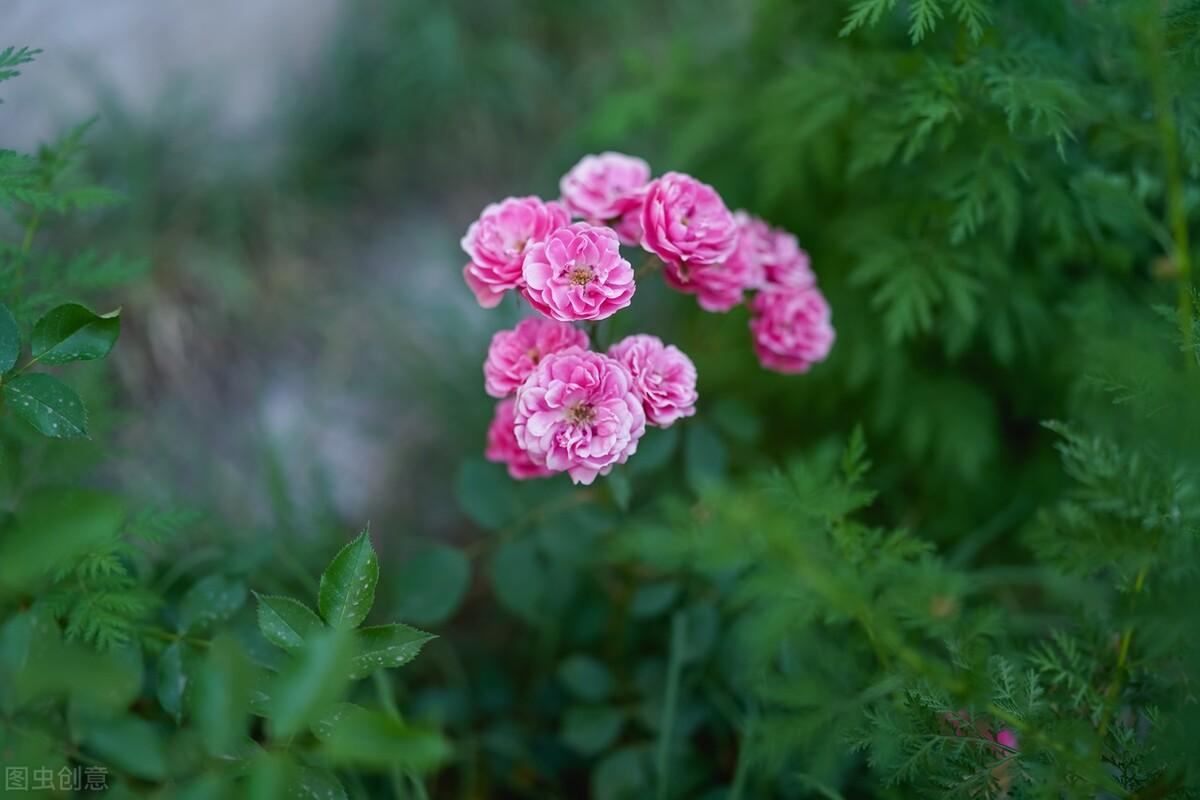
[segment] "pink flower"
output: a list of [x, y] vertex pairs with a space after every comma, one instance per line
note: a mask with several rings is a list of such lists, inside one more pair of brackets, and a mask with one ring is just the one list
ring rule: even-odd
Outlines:
[[650, 168], [644, 160], [615, 152], [606, 152], [599, 155], [586, 155], [560, 180], [560, 187], [564, 205], [574, 214], [594, 224], [611, 222], [641, 204], [635, 193], [650, 180]]
[[722, 263], [703, 265], [667, 262], [664, 272], [666, 282], [677, 290], [696, 295], [699, 304], [704, 310], [712, 312], [725, 312], [742, 303], [746, 289], [758, 288], [763, 282], [763, 253], [771, 244], [769, 227], [760, 220], [740, 211], [734, 214], [738, 227], [738, 238], [733, 253]]
[[573, 347], [588, 349], [588, 338], [585, 332], [569, 324], [539, 317], [525, 319], [518, 323], [514, 329], [497, 331], [493, 336], [483, 368], [486, 393], [500, 399], [515, 391], [533, 371], [541, 359], [547, 355]]
[[475, 296], [480, 306], [486, 309], [495, 308], [503, 299], [504, 291], [493, 291], [489, 285], [484, 283], [474, 276], [472, 269], [473, 264], [469, 262], [463, 267], [463, 276], [467, 285]]
[[685, 262], [692, 266], [720, 263], [732, 255], [739, 230], [732, 214], [712, 187], [684, 174], [670, 172], [649, 184], [641, 218], [643, 231], [642, 246], [668, 263]]
[[768, 291], [758, 293], [750, 303], [752, 316], [750, 324], [755, 350], [764, 367], [783, 373], [805, 373], [812, 364], [823, 360], [828, 354], [835, 340], [835, 333], [831, 323], [831, 311], [825, 299], [816, 287], [804, 289]]
[[571, 349], [547, 355], [516, 392], [515, 429], [516, 441], [527, 451], [532, 461], [553, 471], [566, 471], [575, 483], [591, 484], [597, 475], [607, 474], [615, 464], [624, 463], [636, 450], [638, 440], [644, 434], [646, 418], [629, 371], [614, 359], [602, 354], [578, 349]]
[[477, 221], [473, 222], [461, 242], [463, 249], [472, 258], [463, 274], [483, 308], [493, 307], [500, 301], [487, 294], [499, 295], [521, 285], [523, 259], [528, 249], [536, 243], [542, 242], [554, 231], [570, 223], [566, 208], [555, 202], [545, 203], [535, 196], [520, 198], [508, 198], [497, 204], [491, 204], [486, 207]]
[[641, 221], [642, 211], [647, 193], [647, 187], [643, 186], [631, 193], [627, 199], [631, 207], [621, 215], [612, 225], [621, 243], [630, 246], [637, 246], [641, 244], [643, 230]]
[[514, 420], [515, 400], [509, 398], [500, 401], [496, 407], [494, 417], [488, 430], [485, 457], [490, 461], [506, 464], [509, 475], [516, 480], [553, 475], [552, 471], [533, 462], [525, 451], [518, 445], [514, 430]]
[[799, 289], [813, 287], [817, 282], [812, 271], [808, 253], [800, 248], [795, 236], [783, 230], [769, 228], [765, 223], [757, 221], [765, 230], [761, 240], [761, 248], [759, 256], [762, 267], [762, 288], [786, 288]]
[[634, 272], [628, 261], [621, 257], [617, 235], [611, 229], [580, 222], [555, 231], [546, 242], [533, 245], [526, 256], [523, 271], [525, 296], [536, 309], [547, 316], [562, 321], [605, 319], [630, 304], [635, 289]]
[[656, 336], [641, 334], [627, 337], [609, 348], [609, 355], [626, 367], [632, 376], [634, 389], [641, 400], [648, 424], [664, 428], [670, 426], [677, 419], [693, 415], [698, 395], [696, 389], [697, 371], [689, 357], [674, 346], [667, 346]]

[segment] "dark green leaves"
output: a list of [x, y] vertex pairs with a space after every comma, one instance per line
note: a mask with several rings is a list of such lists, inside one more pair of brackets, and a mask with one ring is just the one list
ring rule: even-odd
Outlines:
[[[109, 353], [119, 335], [119, 310], [100, 316], [79, 304], [65, 304], [52, 309], [35, 324], [31, 341], [32, 357], [14, 376], [3, 381], [3, 397], [6, 407], [16, 416], [27, 422], [44, 435], [54, 438], [87, 437], [87, 411], [82, 401], [74, 391], [55, 377], [47, 374], [25, 372], [33, 364], [60, 365], [75, 361], [100, 359]], [[19, 327], [8, 308], [0, 304], [0, 376], [13, 370], [20, 355], [21, 339]]]
[[91, 360], [105, 357], [116, 342], [120, 329], [119, 310], [103, 315], [98, 315], [79, 304], [64, 304], [53, 309], [43, 316], [35, 325], [31, 341], [32, 359], [44, 365], [58, 365], [74, 361]]
[[[411, 661], [434, 635], [397, 623], [357, 629], [370, 611], [379, 572], [378, 560], [367, 533], [363, 532], [339, 552], [322, 576], [319, 589], [320, 617], [299, 601], [288, 597], [258, 595], [258, 629], [268, 641], [300, 659], [308, 661], [312, 670], [338, 669], [337, 681], [362, 678], [379, 669], [399, 667]], [[345, 641], [330, 638], [330, 631], [346, 633]], [[465, 588], [465, 576], [461, 576], [463, 585], [452, 591], [459, 597]], [[338, 655], [329, 649], [335, 646], [346, 653]], [[446, 608], [445, 601], [438, 600], [438, 610]], [[459, 553], [452, 551], [456, 570]], [[299, 723], [285, 719], [284, 727]], [[409, 578], [416, 577], [410, 570]]]
[[288, 597], [255, 595], [259, 602], [258, 609], [258, 622], [260, 631], [268, 641], [289, 652], [295, 652], [303, 646], [304, 641], [323, 627], [321, 619], [307, 606], [297, 600]]
[[321, 615], [331, 627], [341, 630], [351, 630], [361, 624], [370, 610], [374, 600], [374, 592], [379, 573], [378, 559], [365, 530], [339, 552], [320, 579], [318, 605]]
[[181, 600], [179, 610], [179, 627], [181, 632], [187, 632], [203, 628], [217, 621], [229, 618], [241, 608], [246, 598], [246, 588], [243, 581], [217, 574], [208, 576], [195, 584]]
[[21, 336], [19, 328], [9, 309], [4, 304], [0, 303], [0, 374], [6, 373], [14, 367], [20, 354], [21, 344]]
[[363, 628], [357, 632], [356, 639], [358, 651], [353, 661], [351, 677], [356, 679], [364, 677], [377, 669], [400, 667], [415, 658], [426, 642], [432, 640], [436, 636], [402, 624], [394, 624]]
[[437, 625], [448, 619], [460, 605], [470, 582], [470, 561], [460, 549], [444, 545], [434, 545], [405, 562], [397, 573], [395, 582], [399, 599], [395, 612], [403, 619], [421, 625]]
[[43, 373], [30, 373], [21, 375], [4, 382], [3, 389], [5, 404], [17, 416], [27, 422], [44, 435], [54, 438], [87, 437], [87, 412], [81, 400], [73, 390], [53, 376]]

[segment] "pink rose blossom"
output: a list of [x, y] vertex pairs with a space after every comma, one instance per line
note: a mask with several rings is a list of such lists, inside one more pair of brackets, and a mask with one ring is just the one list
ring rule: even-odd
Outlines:
[[615, 464], [624, 463], [636, 450], [638, 440], [644, 434], [646, 419], [642, 404], [633, 387], [633, 378], [623, 364], [605, 355], [577, 348], [547, 355], [516, 392], [515, 437], [534, 463], [555, 471], [566, 471], [575, 483], [591, 484], [597, 475], [607, 474]]
[[630, 207], [612, 225], [618, 236], [621, 243], [628, 246], [640, 246], [643, 232], [641, 220], [642, 211], [647, 193], [647, 186], [642, 186], [627, 197]]
[[471, 271], [473, 264], [469, 262], [463, 267], [463, 276], [467, 285], [475, 296], [479, 305], [486, 309], [495, 308], [503, 299], [505, 291], [493, 291], [490, 286], [477, 279]]
[[759, 287], [763, 282], [763, 252], [771, 246], [770, 228], [760, 220], [740, 211], [734, 214], [738, 227], [737, 244], [732, 254], [722, 263], [695, 266], [691, 264], [667, 262], [663, 275], [667, 283], [677, 290], [696, 295], [699, 304], [704, 310], [712, 312], [725, 312], [742, 303], [745, 290]]
[[667, 346], [656, 336], [641, 334], [627, 337], [609, 348], [609, 355], [625, 366], [632, 376], [634, 389], [641, 400], [648, 424], [665, 428], [680, 418], [695, 414], [697, 370], [690, 358], [674, 346]]
[[501, 398], [513, 393], [533, 371], [541, 359], [547, 355], [573, 347], [588, 349], [588, 338], [585, 332], [569, 324], [539, 317], [525, 319], [518, 323], [514, 329], [497, 331], [493, 336], [483, 368], [486, 392], [494, 397]]
[[635, 192], [650, 180], [650, 167], [644, 160], [615, 152], [606, 152], [599, 155], [587, 155], [560, 180], [560, 187], [564, 205], [574, 214], [594, 224], [601, 224], [615, 220], [641, 204]]
[[617, 235], [611, 229], [580, 222], [555, 231], [546, 242], [533, 245], [526, 255], [523, 271], [525, 296], [536, 309], [548, 317], [562, 321], [605, 319], [630, 304], [635, 289], [634, 272], [628, 261], [621, 257]]
[[545, 203], [536, 197], [508, 198], [497, 204], [487, 205], [477, 221], [473, 222], [460, 243], [471, 259], [464, 273], [468, 284], [484, 308], [494, 307], [500, 300], [488, 297], [486, 293], [500, 295], [521, 285], [523, 259], [528, 249], [534, 244], [545, 241], [551, 233], [569, 223], [569, 215], [565, 208], [556, 202]]
[[782, 230], [770, 228], [760, 222], [766, 230], [760, 255], [762, 267], [762, 286], [767, 289], [776, 288], [802, 289], [812, 287], [817, 283], [811, 267], [808, 253], [800, 247], [794, 235]]
[[814, 363], [821, 361], [827, 356], [835, 340], [835, 333], [831, 323], [831, 310], [818, 288], [812, 287], [807, 289], [764, 291], [756, 295], [750, 303], [752, 316], [750, 324], [755, 350], [761, 362], [766, 368], [783, 373], [804, 373]]
[[718, 194], [712, 187], [684, 174], [670, 172], [649, 184], [641, 216], [643, 232], [642, 246], [668, 263], [686, 262], [690, 266], [720, 263], [731, 255], [736, 245], [738, 228], [733, 216]]
[[485, 457], [490, 461], [506, 464], [509, 475], [518, 480], [553, 475], [552, 471], [533, 462], [525, 451], [518, 444], [514, 431], [514, 420], [515, 400], [509, 398], [500, 401], [496, 407], [494, 417], [488, 430]]

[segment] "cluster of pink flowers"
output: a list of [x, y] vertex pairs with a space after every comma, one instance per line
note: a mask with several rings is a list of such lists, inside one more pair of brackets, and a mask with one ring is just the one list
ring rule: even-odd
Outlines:
[[722, 312], [747, 303], [754, 349], [764, 367], [778, 372], [799, 373], [827, 357], [835, 338], [829, 306], [818, 288], [806, 254], [794, 237], [742, 211], [731, 212], [714, 188], [682, 173], [669, 172], [655, 179], [643, 159], [610, 152], [583, 157], [560, 181], [561, 200], [548, 202], [535, 197], [512, 198], [487, 206], [461, 240], [469, 259], [463, 277], [481, 306], [491, 309], [513, 290], [542, 316], [525, 320], [513, 330], [496, 333], [484, 367], [486, 391], [500, 400], [488, 439], [487, 457], [506, 463], [514, 479], [566, 472], [577, 482], [589, 483], [632, 455], [647, 424], [664, 427], [695, 412], [697, 371], [686, 354], [650, 335], [632, 335], [602, 354], [590, 351], [588, 334], [571, 323], [602, 321], [631, 304], [636, 288], [636, 273], [620, 246], [640, 246], [660, 261], [667, 285], [694, 296], [705, 311]]
[[541, 318], [523, 319], [514, 329], [498, 331], [493, 337], [483, 368], [487, 393], [500, 398], [488, 434], [487, 459], [506, 464], [512, 478], [523, 479], [565, 472], [577, 483], [589, 484], [632, 456], [647, 426], [668, 427], [676, 420], [694, 414], [697, 397], [695, 367], [685, 354], [650, 335], [632, 335], [610, 347], [608, 354], [591, 351], [586, 333], [566, 322]]

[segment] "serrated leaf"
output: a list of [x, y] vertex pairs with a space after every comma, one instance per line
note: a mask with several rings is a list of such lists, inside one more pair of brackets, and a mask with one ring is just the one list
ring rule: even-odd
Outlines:
[[87, 414], [83, 402], [74, 391], [53, 376], [43, 373], [32, 373], [20, 375], [4, 383], [3, 388], [5, 402], [15, 415], [27, 422], [44, 435], [55, 438], [87, 437]]
[[380, 668], [394, 668], [404, 665], [416, 657], [425, 644], [437, 636], [402, 624], [393, 624], [364, 628], [356, 632], [357, 653], [354, 659], [351, 674], [351, 679], [359, 679]]
[[268, 641], [289, 652], [293, 652], [301, 648], [308, 637], [312, 634], [323, 629], [324, 625], [316, 613], [301, 602], [290, 597], [259, 595], [254, 594], [258, 602], [257, 618], [260, 631]]
[[98, 315], [81, 305], [70, 303], [56, 307], [48, 312], [36, 322], [31, 339], [32, 359], [45, 365], [57, 365], [75, 361], [100, 359], [107, 355], [117, 340], [120, 329], [119, 309], [108, 314]]
[[341, 549], [321, 577], [318, 595], [320, 614], [331, 627], [341, 630], [350, 630], [358, 627], [366, 617], [373, 605], [375, 588], [379, 572], [378, 560], [369, 538], [365, 531]]
[[202, 628], [214, 622], [229, 618], [239, 610], [245, 603], [247, 591], [244, 583], [240, 580], [217, 574], [208, 576], [193, 585], [180, 601], [178, 622], [180, 631], [184, 633]]
[[20, 330], [11, 312], [6, 305], [0, 303], [0, 374], [6, 373], [14, 367], [19, 357], [21, 348], [21, 337]]
[[469, 586], [471, 569], [469, 558], [459, 549], [446, 545], [434, 545], [405, 562], [397, 573], [394, 582], [398, 596], [396, 617], [420, 625], [438, 625], [444, 622], [458, 609]]

